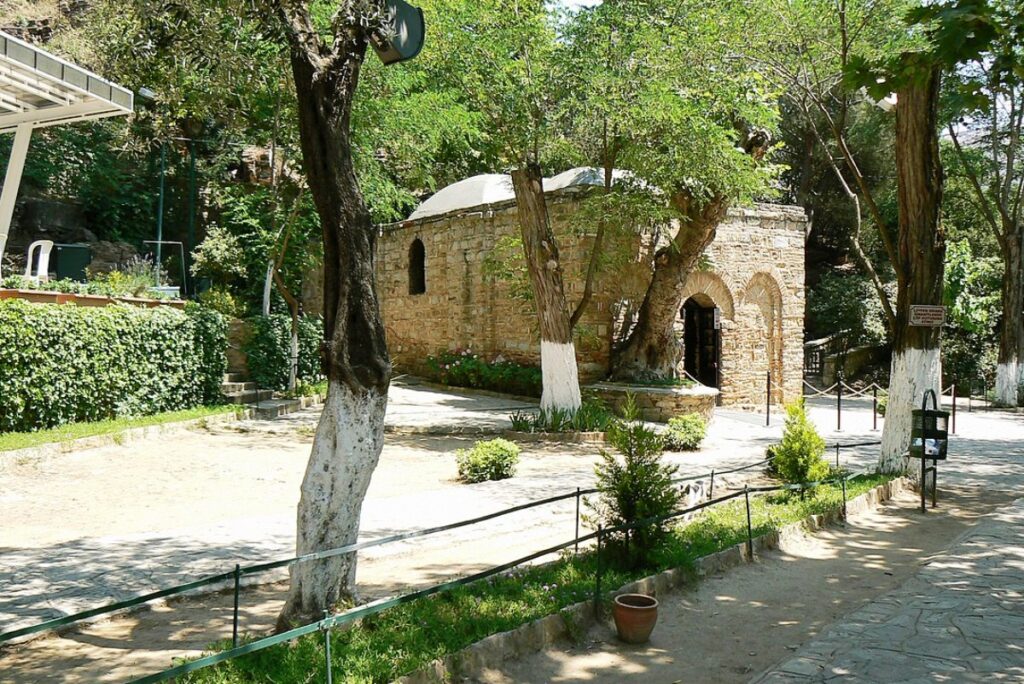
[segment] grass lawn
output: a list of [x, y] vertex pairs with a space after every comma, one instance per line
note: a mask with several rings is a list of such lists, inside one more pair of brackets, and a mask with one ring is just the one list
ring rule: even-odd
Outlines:
[[103, 421], [76, 423], [33, 432], [0, 433], [0, 452], [21, 449], [56, 442], [65, 442], [82, 438], [121, 432], [133, 428], [159, 425], [220, 415], [236, 412], [239, 407], [232, 405], [221, 405], [217, 406], [206, 406], [148, 416], [112, 419]]
[[[438, 658], [454, 653], [489, 635], [511, 629], [593, 596], [596, 565], [593, 552], [567, 555], [552, 564], [521, 569], [403, 605], [369, 617], [349, 629], [331, 631], [334, 682], [389, 682]], [[745, 507], [742, 498], [706, 511], [691, 523], [674, 527], [650, 567], [642, 569], [608, 569], [603, 573], [602, 586], [611, 591], [635, 579], [669, 568], [692, 566], [697, 559], [747, 540]], [[254, 682], [294, 683], [326, 680], [323, 636], [318, 634], [266, 649], [186, 676], [180, 681], [219, 684]], [[822, 486], [802, 500], [796, 492], [751, 497], [753, 532], [757, 536], [841, 506], [841, 489], [835, 486]], [[885, 476], [867, 476], [850, 480], [847, 489], [848, 498], [855, 497], [892, 478]], [[215, 644], [217, 650], [231, 647], [229, 642]]]

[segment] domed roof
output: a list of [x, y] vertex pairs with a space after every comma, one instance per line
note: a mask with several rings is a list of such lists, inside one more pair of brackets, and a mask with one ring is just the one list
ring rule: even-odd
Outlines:
[[[459, 181], [440, 190], [425, 201], [409, 216], [409, 220], [417, 220], [481, 206], [514, 200], [515, 196], [510, 176], [506, 174], [482, 174]], [[604, 186], [604, 170], [592, 167], [578, 167], [543, 180], [545, 193], [561, 191], [577, 187], [596, 186]], [[616, 181], [629, 174], [625, 171], [615, 170], [612, 175]]]

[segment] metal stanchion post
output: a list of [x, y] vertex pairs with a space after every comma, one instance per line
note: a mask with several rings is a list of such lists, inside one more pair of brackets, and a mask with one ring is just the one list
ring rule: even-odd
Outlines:
[[951, 425], [952, 434], [956, 435], [956, 425], [957, 403], [957, 387], [955, 381], [952, 386], [952, 402]]
[[771, 372], [768, 370], [766, 377], [766, 427], [770, 427], [770, 417], [771, 395]]
[[839, 469], [840, 465], [840, 445], [837, 443], [835, 447], [835, 458], [836, 468]]
[[872, 411], [873, 425], [872, 430], [877, 431], [878, 404], [877, 391], [878, 390], [877, 386], [874, 386], [872, 392], [873, 390], [873, 404]]
[[713, 499], [713, 495], [715, 479], [715, 471], [713, 468], [711, 472], [709, 491], [709, 500]]
[[841, 431], [841, 417], [842, 403], [843, 381], [843, 376], [841, 372], [837, 374], [838, 379], [837, 388], [837, 431]]

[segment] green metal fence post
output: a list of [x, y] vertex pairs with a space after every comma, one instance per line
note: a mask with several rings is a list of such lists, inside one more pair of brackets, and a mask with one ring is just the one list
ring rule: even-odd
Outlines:
[[240, 582], [240, 565], [236, 563], [234, 574], [234, 590], [233, 613], [233, 633], [232, 640], [233, 648], [238, 648], [239, 610]]
[[580, 488], [577, 486], [575, 500], [576, 504], [575, 513], [575, 536], [574, 553], [578, 555], [579, 537], [580, 515]]
[[[325, 642], [326, 678], [327, 684], [333, 684], [331, 649], [330, 631], [330, 627], [325, 625], [321, 627], [324, 634]], [[329, 616], [329, 612], [324, 610], [324, 619], [326, 620]]]
[[753, 561], [752, 530], [751, 515], [749, 495], [749, 486], [745, 484], [744, 489], [748, 534], [747, 548], [748, 556], [748, 561]]

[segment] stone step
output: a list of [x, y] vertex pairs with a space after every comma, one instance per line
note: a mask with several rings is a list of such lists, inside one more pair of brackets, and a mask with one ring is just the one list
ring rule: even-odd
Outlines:
[[258, 390], [252, 389], [233, 393], [224, 393], [229, 403], [238, 404], [254, 404], [272, 400], [275, 393], [271, 390]]
[[257, 384], [254, 382], [223, 382], [221, 388], [222, 392], [227, 395], [236, 394], [244, 392], [249, 392], [257, 390]]
[[276, 399], [271, 401], [261, 402], [258, 407], [254, 404], [249, 406], [254, 412], [255, 418], [270, 420], [288, 415], [303, 409], [320, 404], [320, 397], [301, 397], [293, 399]]
[[246, 373], [230, 372], [224, 374], [223, 379], [223, 383], [237, 383], [244, 382], [248, 381], [248, 377]]

